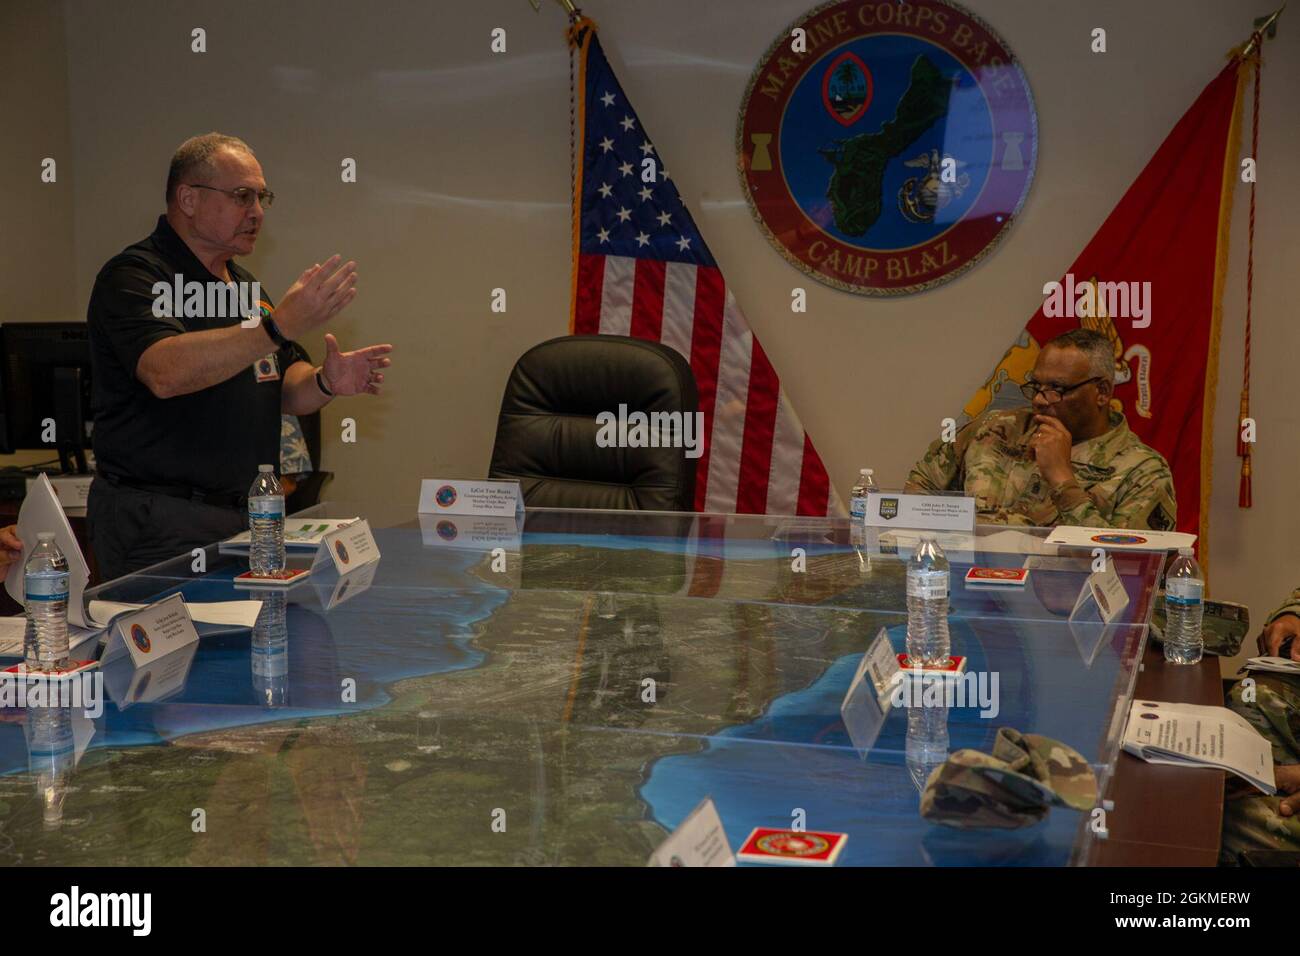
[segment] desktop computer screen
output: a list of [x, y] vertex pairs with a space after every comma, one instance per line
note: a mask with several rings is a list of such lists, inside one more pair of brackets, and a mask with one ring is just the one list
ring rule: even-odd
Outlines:
[[58, 455], [65, 471], [86, 471], [84, 449], [90, 446], [92, 423], [90, 411], [91, 367], [88, 325], [84, 322], [15, 322], [0, 324], [0, 453], [11, 454], [18, 450], [47, 449]]

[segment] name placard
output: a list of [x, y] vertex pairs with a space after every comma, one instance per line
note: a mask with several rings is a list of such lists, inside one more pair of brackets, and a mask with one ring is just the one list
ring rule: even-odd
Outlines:
[[[93, 475], [54, 476], [48, 479], [60, 504], [66, 512], [75, 511], [79, 514], [83, 514], [88, 502], [89, 490]], [[37, 479], [27, 479], [27, 492], [31, 493], [37, 483]]]
[[975, 503], [973, 497], [944, 495], [929, 495], [874, 492], [868, 495], [865, 522], [868, 527], [972, 532], [975, 524]]
[[138, 610], [121, 614], [113, 620], [106, 645], [101, 656], [102, 664], [128, 653], [137, 668], [198, 641], [198, 636], [183, 597], [179, 594], [175, 594]]
[[881, 627], [859, 664], [841, 705], [841, 717], [854, 747], [864, 759], [874, 746], [892, 704], [892, 692], [900, 665], [887, 634], [886, 628]]
[[1070, 620], [1074, 620], [1085, 605], [1095, 603], [1104, 623], [1108, 624], [1125, 609], [1130, 601], [1113, 561], [1107, 556], [1104, 568], [1089, 575], [1070, 615]]
[[423, 479], [418, 508], [420, 514], [447, 514], [513, 516], [525, 509], [519, 481]]
[[199, 644], [190, 644], [173, 653], [153, 661], [143, 667], [134, 667], [129, 656], [123, 655], [103, 669], [105, 685], [111, 699], [123, 710], [137, 703], [157, 702], [180, 692], [184, 687]]
[[372, 561], [347, 574], [336, 576], [332, 589], [328, 595], [324, 592], [328, 584], [322, 582], [317, 589], [323, 609], [327, 611], [367, 590], [373, 582], [378, 566], [378, 561]]
[[716, 808], [711, 798], [705, 798], [652, 854], [648, 862], [648, 866], [691, 867], [734, 867], [736, 863]]
[[522, 521], [516, 516], [505, 517], [491, 516], [443, 516], [420, 514], [419, 518], [422, 535], [422, 542], [425, 547], [445, 547], [474, 550], [490, 550], [500, 547], [512, 552], [520, 552]]
[[313, 574], [319, 568], [330, 563], [341, 576], [356, 569], [378, 561], [381, 555], [367, 520], [359, 519], [350, 524], [326, 534], [322, 539], [313, 562]]

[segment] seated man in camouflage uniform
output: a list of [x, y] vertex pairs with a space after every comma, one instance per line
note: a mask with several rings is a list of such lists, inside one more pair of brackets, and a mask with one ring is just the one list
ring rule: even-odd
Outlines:
[[[1242, 850], [1284, 850], [1300, 854], [1300, 677], [1279, 674], [1254, 672], [1230, 688], [1227, 705], [1249, 721], [1272, 745], [1278, 796], [1267, 796], [1230, 778], [1226, 795], [1221, 856], [1221, 862], [1236, 863]], [[1258, 642], [1261, 655], [1280, 656], [1286, 642], [1290, 638], [1289, 658], [1300, 662], [1300, 588], [1296, 589], [1284, 605], [1272, 614]]]
[[1047, 527], [1059, 525], [1169, 530], [1175, 526], [1176, 508], [1172, 475], [1165, 459], [1130, 432], [1123, 414], [1110, 408], [1115, 376], [1113, 346], [1104, 335], [1080, 328], [1057, 337], [1044, 346], [1022, 391], [1032, 400], [1031, 408], [986, 410], [962, 428], [953, 442], [935, 441], [909, 474], [905, 490], [914, 494], [955, 489], [975, 498], [978, 521]]

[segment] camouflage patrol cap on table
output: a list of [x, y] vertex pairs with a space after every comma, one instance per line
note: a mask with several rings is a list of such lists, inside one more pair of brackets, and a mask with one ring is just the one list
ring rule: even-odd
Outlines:
[[1093, 808], [1097, 798], [1097, 783], [1091, 768], [1079, 752], [1056, 740], [1033, 734], [1023, 734], [1012, 728], [1000, 728], [991, 754], [971, 749], [958, 750], [931, 773], [922, 796], [920, 812], [925, 819], [948, 826], [963, 828], [987, 827], [1013, 829], [1031, 825], [1043, 819], [1052, 805], [1064, 806], [1083, 811]]
[[[1205, 600], [1203, 605], [1202, 632], [1205, 652], [1222, 657], [1235, 657], [1239, 652], [1250, 626], [1249, 609], [1244, 605], [1227, 602]], [[1157, 593], [1154, 603], [1150, 629], [1151, 638], [1157, 645], [1163, 645], [1167, 619], [1164, 590]]]

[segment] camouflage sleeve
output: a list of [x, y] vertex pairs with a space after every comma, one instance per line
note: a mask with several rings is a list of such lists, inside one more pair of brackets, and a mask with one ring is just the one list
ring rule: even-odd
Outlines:
[[1271, 614], [1266, 622], [1266, 626], [1282, 615], [1289, 614], [1300, 616], [1300, 587], [1297, 587], [1283, 605]]
[[[1129, 529], [1174, 530], [1176, 518], [1176, 504], [1172, 476], [1165, 462], [1159, 458], [1147, 458], [1132, 469], [1110, 502], [1095, 500], [1073, 479], [1053, 491], [1053, 498], [1060, 515], [1058, 523], [1064, 525]], [[1102, 510], [1108, 506], [1109, 514]]]
[[924, 455], [912, 468], [905, 483], [904, 492], [909, 493], [922, 493], [947, 490], [952, 487], [960, 472], [960, 463], [957, 451], [957, 442], [945, 442], [941, 439], [936, 439], [929, 447]]

